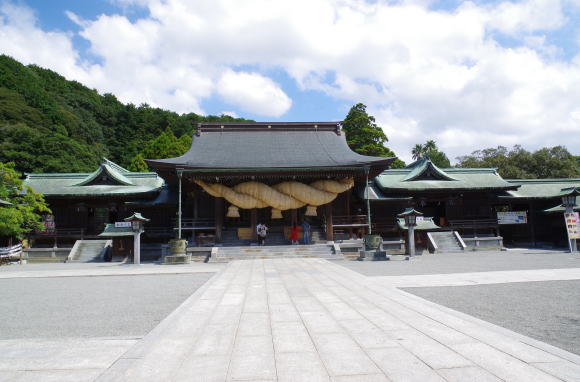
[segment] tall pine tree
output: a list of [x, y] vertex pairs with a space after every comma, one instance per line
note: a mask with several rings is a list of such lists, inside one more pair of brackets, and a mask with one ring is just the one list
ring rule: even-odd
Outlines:
[[[389, 157], [397, 156], [391, 150], [384, 145], [389, 140], [380, 126], [376, 124], [375, 118], [367, 113], [365, 104], [359, 103], [352, 107], [343, 122], [343, 131], [345, 132], [348, 145], [354, 151], [362, 155]], [[401, 168], [406, 164], [398, 159], [392, 165], [393, 168]]]

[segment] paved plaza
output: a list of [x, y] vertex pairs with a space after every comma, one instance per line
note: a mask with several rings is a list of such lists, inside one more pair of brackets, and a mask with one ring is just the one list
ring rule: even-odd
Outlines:
[[406, 288], [404, 290], [428, 300], [499, 325], [580, 355], [580, 280], [570, 280], [566, 281], [549, 281], [483, 284], [448, 287]]
[[[431, 274], [427, 283], [405, 271], [372, 276], [353, 271], [337, 262], [315, 259], [238, 260], [210, 270], [215, 273], [145, 337], [127, 338], [115, 337], [83, 340], [62, 338], [51, 348], [40, 342], [11, 340], [0, 341], [0, 380], [113, 381], [433, 381], [580, 381], [580, 356], [408, 293], [398, 287], [456, 285], [488, 286], [498, 284], [540, 282], [551, 280], [580, 280], [580, 267], [517, 269], [479, 272], [467, 267], [462, 274]], [[190, 273], [201, 272], [206, 264], [194, 264]], [[49, 277], [50, 269], [36, 269], [45, 277]], [[6, 279], [24, 271], [4, 272]], [[186, 273], [187, 266], [178, 271]]]

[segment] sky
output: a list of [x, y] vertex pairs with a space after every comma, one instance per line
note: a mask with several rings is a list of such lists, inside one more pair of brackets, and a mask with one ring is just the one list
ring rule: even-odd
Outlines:
[[387, 144], [402, 160], [411, 161], [411, 148], [432, 138], [451, 160], [479, 149], [519, 144], [529, 150], [564, 144], [574, 155], [580, 155], [580, 0], [145, 0], [0, 0], [0, 51], [26, 64], [38, 64], [104, 93], [113, 93], [121, 102], [155, 106], [181, 113], [224, 114], [262, 121], [341, 121], [355, 103], [363, 102], [390, 139]]

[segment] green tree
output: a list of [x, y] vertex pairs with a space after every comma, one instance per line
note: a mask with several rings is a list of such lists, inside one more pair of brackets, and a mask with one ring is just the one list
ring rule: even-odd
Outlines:
[[570, 154], [566, 148], [562, 146], [557, 146], [549, 148], [543, 148], [531, 153], [520, 146], [516, 145], [510, 150], [503, 146], [474, 151], [469, 155], [458, 157], [458, 167], [492, 168], [496, 168], [502, 177], [510, 179], [562, 178], [575, 178], [580, 177], [580, 169], [574, 156]]
[[[359, 103], [352, 107], [343, 122], [343, 130], [346, 135], [347, 143], [352, 150], [362, 155], [388, 157], [395, 157], [396, 155], [388, 148], [384, 144], [389, 140], [380, 126], [376, 124], [375, 118], [367, 113], [365, 104]], [[401, 168], [406, 164], [397, 158], [392, 165], [393, 168]]]
[[182, 140], [178, 139], [169, 128], [166, 128], [164, 132], [148, 143], [142, 153], [143, 157], [149, 159], [158, 159], [176, 157], [181, 155], [189, 149], [189, 146], [186, 146], [187, 142], [187, 139]]
[[100, 95], [95, 89], [90, 89], [75, 81], [69, 81], [57, 73], [34, 65], [25, 66], [7, 55], [0, 55], [0, 161], [16, 163], [16, 170], [22, 172], [82, 172], [93, 171], [103, 155], [124, 167], [128, 167], [137, 154], [141, 153], [150, 142], [158, 138], [168, 129], [183, 142], [188, 141], [195, 129], [198, 122], [242, 121], [246, 120], [227, 116], [201, 116], [194, 113], [180, 114], [143, 104], [136, 106], [132, 104], [123, 104], [112, 94]]
[[415, 160], [417, 160], [424, 157], [426, 152], [424, 145], [420, 144], [417, 144], [413, 147], [412, 152], [412, 158]]
[[416, 160], [425, 157], [429, 158], [436, 166], [443, 168], [448, 168], [452, 166], [446, 154], [439, 150], [435, 141], [433, 140], [429, 140], [424, 144], [417, 144], [413, 147], [412, 152], [412, 157]]
[[133, 159], [128, 167], [128, 170], [135, 172], [148, 172], [149, 170], [148, 166], [144, 160], [143, 155], [139, 153]]
[[11, 206], [5, 207], [0, 207], [0, 235], [22, 239], [30, 231], [43, 229], [42, 219], [41, 214], [50, 212], [41, 194], [34, 192], [29, 186], [25, 189], [18, 173], [14, 169], [14, 163], [9, 163], [5, 164], [0, 162], [0, 198], [11, 203]]

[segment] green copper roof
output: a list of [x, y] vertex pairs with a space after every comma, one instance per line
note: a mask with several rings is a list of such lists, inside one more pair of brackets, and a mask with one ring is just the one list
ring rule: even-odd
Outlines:
[[9, 206], [13, 204], [9, 202], [4, 200], [0, 199], [0, 206]]
[[[561, 203], [560, 205], [547, 209], [546, 209], [542, 212], [549, 213], [563, 213], [565, 212], [565, 208]], [[580, 211], [580, 197], [577, 196], [576, 199], [576, 206], [573, 207], [573, 210], [576, 211]]]
[[108, 223], [105, 227], [104, 231], [97, 236], [104, 237], [124, 237], [133, 236], [134, 234], [132, 230], [132, 227], [115, 227], [115, 223]]
[[[442, 228], [435, 224], [432, 217], [426, 217], [422, 219], [424, 220], [419, 220], [416, 225], [414, 229], [419, 231], [424, 230], [422, 231], [431, 230], [439, 230]], [[397, 225], [400, 230], [406, 230], [408, 229], [405, 223], [405, 219], [403, 218], [397, 218]]]
[[385, 171], [373, 180], [379, 189], [385, 194], [408, 192], [449, 191], [505, 190], [516, 189], [517, 185], [509, 183], [500, 176], [495, 169], [487, 168], [451, 168], [441, 169], [437, 167], [428, 159], [423, 158], [402, 169], [390, 169]]
[[567, 188], [580, 187], [580, 179], [528, 179], [524, 180], [510, 179], [508, 182], [512, 184], [521, 186], [517, 190], [507, 191], [505, 195], [499, 197], [506, 198], [549, 199], [556, 198], [560, 198], [563, 190]]
[[92, 173], [60, 173], [38, 174], [27, 174], [24, 184], [31, 187], [36, 191], [46, 196], [96, 196], [119, 195], [130, 195], [157, 192], [164, 184], [164, 180], [155, 173], [151, 172], [140, 173], [138, 172], [131, 172], [104, 158], [104, 161], [96, 171]]
[[436, 166], [427, 158], [421, 158], [405, 168], [411, 170], [407, 176], [402, 181], [411, 181], [420, 179], [426, 176], [428, 176], [434, 179], [452, 181], [457, 180], [446, 173], [441, 169]]
[[135, 220], [143, 222], [148, 222], [151, 220], [142, 216], [141, 213], [137, 212], [136, 211], [133, 215], [124, 219], [122, 219], [126, 222], [132, 221]]
[[88, 176], [83, 180], [77, 184], [74, 185], [78, 186], [82, 186], [90, 184], [92, 182], [96, 181], [99, 176], [104, 176], [109, 178], [116, 182], [120, 185], [134, 185], [125, 175], [131, 172], [104, 158], [103, 162], [98, 169]]
[[401, 217], [404, 218], [404, 217], [413, 215], [418, 216], [423, 216], [423, 213], [416, 210], [412, 208], [406, 208], [405, 211], [397, 215], [397, 217]]

